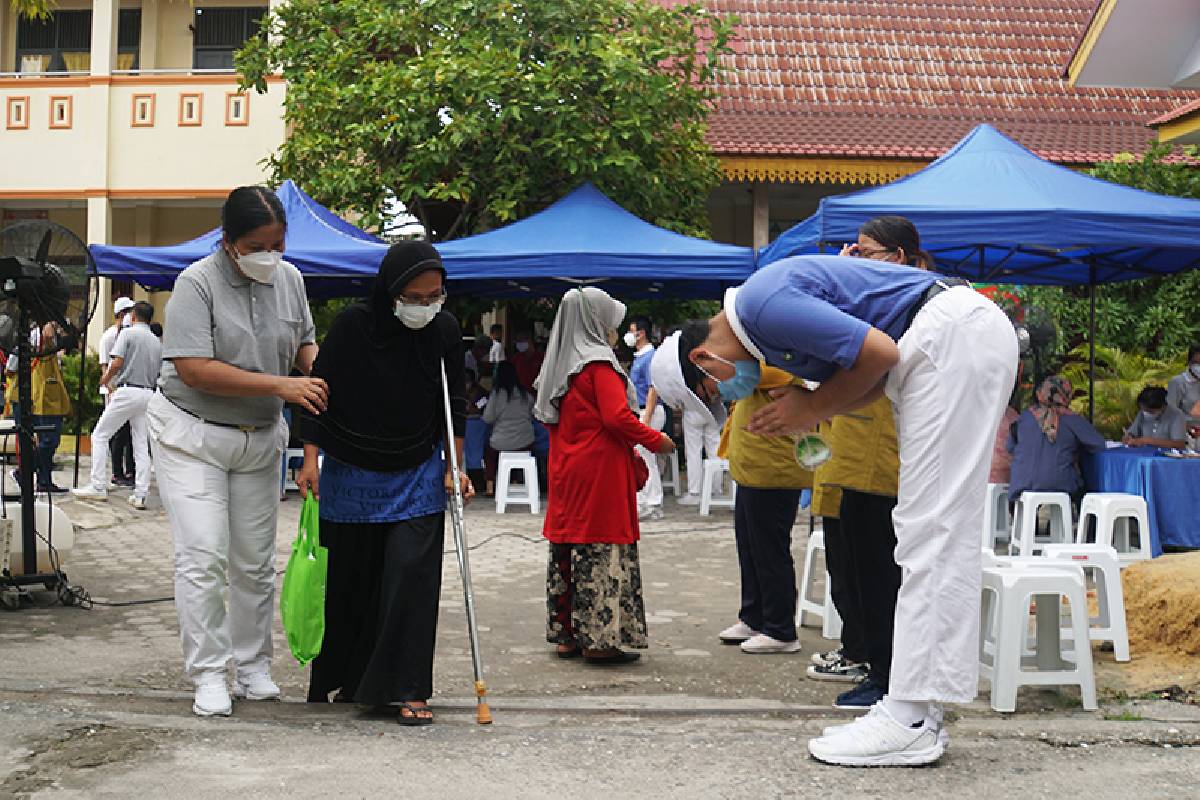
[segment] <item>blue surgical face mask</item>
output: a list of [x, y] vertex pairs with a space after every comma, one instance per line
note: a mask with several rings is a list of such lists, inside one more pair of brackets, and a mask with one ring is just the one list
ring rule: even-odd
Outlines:
[[755, 360], [740, 360], [733, 362], [710, 353], [711, 357], [734, 368], [735, 372], [734, 377], [724, 380], [717, 380], [717, 387], [721, 398], [726, 402], [734, 402], [745, 398], [751, 395], [757, 387], [761, 378], [761, 370], [759, 362]]

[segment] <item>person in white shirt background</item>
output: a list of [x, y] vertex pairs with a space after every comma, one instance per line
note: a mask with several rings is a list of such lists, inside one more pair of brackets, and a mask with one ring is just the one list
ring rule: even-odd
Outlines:
[[1167, 387], [1167, 406], [1181, 411], [1187, 418], [1188, 424], [1194, 426], [1200, 423], [1197, 406], [1200, 402], [1200, 343], [1190, 347], [1188, 351], [1188, 364], [1184, 371], [1170, 380]]
[[494, 365], [502, 361], [506, 360], [505, 351], [503, 343], [503, 325], [495, 324], [490, 327], [490, 335], [492, 340], [492, 344], [488, 356], [488, 362], [492, 364], [494, 369]]
[[[112, 471], [112, 484], [133, 487], [135, 466], [133, 459], [132, 438], [130, 427], [127, 422], [112, 437], [109, 442], [109, 448]], [[134, 301], [128, 297], [120, 296], [114, 302], [114, 323], [102, 334], [98, 350], [99, 362], [102, 374], [109, 366], [111, 353], [120, 332], [131, 324], [132, 312]], [[110, 392], [107, 386], [101, 384], [99, 391], [106, 406], [110, 399]]]
[[[634, 358], [629, 374], [636, 391], [639, 408], [639, 417], [644, 424], [657, 431], [662, 431], [666, 420], [665, 410], [657, 404], [647, 412], [647, 400], [651, 387], [651, 365], [655, 352], [655, 347], [649, 338], [652, 330], [651, 320], [644, 316], [639, 316], [632, 319], [623, 337], [624, 342], [634, 353]], [[638, 444], [635, 449], [646, 464], [649, 474], [647, 481], [637, 495], [639, 518], [653, 520], [662, 519], [663, 490], [657, 455]]]

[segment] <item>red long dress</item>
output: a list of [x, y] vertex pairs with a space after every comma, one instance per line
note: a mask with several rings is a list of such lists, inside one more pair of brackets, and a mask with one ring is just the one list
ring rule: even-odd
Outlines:
[[592, 362], [571, 380], [570, 388], [560, 401], [559, 423], [547, 426], [550, 438], [549, 471], [549, 497], [543, 532], [546, 539], [555, 544], [630, 544], [638, 541], [640, 535], [636, 503], [635, 459], [641, 460], [631, 448], [638, 443], [655, 452], [661, 441], [660, 433], [642, 424], [629, 408], [624, 380], [607, 362]]

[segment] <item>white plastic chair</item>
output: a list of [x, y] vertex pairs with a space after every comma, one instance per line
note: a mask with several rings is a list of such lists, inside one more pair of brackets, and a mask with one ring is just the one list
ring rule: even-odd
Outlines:
[[[1015, 504], [1009, 553], [1016, 556], [1027, 556], [1039, 554], [1043, 545], [1049, 543], [1070, 543], [1073, 538], [1071, 502], [1068, 494], [1060, 492], [1026, 492], [1019, 496]], [[1036, 536], [1038, 515], [1041, 508], [1049, 509], [1049, 534], [1045, 537]]]
[[810, 535], [806, 548], [805, 559], [797, 598], [795, 622], [796, 627], [803, 627], [806, 613], [822, 619], [822, 637], [834, 640], [841, 639], [842, 621], [832, 601], [828, 571], [824, 571], [824, 588], [823, 597], [818, 600], [813, 597], [813, 591], [818, 574], [815, 565], [817, 555], [825, 553], [825, 542], [823, 530], [814, 530]]
[[1097, 616], [1089, 618], [1089, 636], [1091, 641], [1112, 641], [1115, 660], [1121, 662], [1131, 660], [1126, 615], [1120, 571], [1121, 567], [1117, 552], [1111, 546], [1100, 544], [1054, 544], [1045, 546], [1043, 554], [1048, 561], [1066, 561], [1079, 566], [1091, 577], [1096, 590], [1098, 609]]
[[1148, 509], [1145, 499], [1138, 495], [1119, 493], [1089, 493], [1083, 497], [1075, 539], [1077, 543], [1088, 544], [1088, 533], [1094, 528], [1094, 543], [1113, 547], [1123, 566], [1138, 560], [1149, 560], [1152, 556], [1150, 550]]
[[703, 465], [703, 478], [699, 511], [702, 516], [709, 516], [712, 508], [717, 507], [733, 508], [735, 504], [736, 484], [731, 478], [729, 482], [730, 487], [728, 493], [714, 494], [714, 486], [718, 484], [724, 486], [725, 476], [729, 471], [729, 463], [727, 459], [713, 458], [706, 458]]
[[[1084, 709], [1097, 709], [1094, 673], [1090, 646], [1075, 646], [1072, 661], [1066, 659], [1060, 630], [1061, 600], [1066, 599], [1070, 607], [1072, 639], [1077, 643], [1089, 643], [1085, 583], [1082, 568], [1063, 561], [1061, 568], [1028, 567], [1014, 561], [1008, 565], [983, 568], [979, 657], [981, 676], [991, 681], [991, 708], [1003, 712], [1015, 712], [1018, 687], [1022, 685], [1079, 685]], [[1037, 602], [1036, 637], [1032, 655], [1025, 656], [1030, 601], [1035, 598]]]
[[989, 483], [987, 487], [982, 528], [982, 541], [984, 549], [993, 551], [998, 544], [1009, 541], [1011, 532], [1012, 522], [1008, 506], [1008, 483]]
[[[496, 513], [503, 514], [508, 504], [528, 504], [532, 515], [540, 512], [540, 500], [538, 483], [536, 458], [528, 451], [500, 452], [497, 471], [495, 491]], [[523, 475], [524, 486], [519, 488], [511, 483], [511, 473], [520, 471]]]
[[666, 469], [667, 475], [663, 477], [661, 483], [664, 493], [669, 487], [675, 496], [679, 497], [683, 495], [680, 473], [678, 454], [676, 451], [672, 451], [668, 456], [658, 456], [666, 459]]

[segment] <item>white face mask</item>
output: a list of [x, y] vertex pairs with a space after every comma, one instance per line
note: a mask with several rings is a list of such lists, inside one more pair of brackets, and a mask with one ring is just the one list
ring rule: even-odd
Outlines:
[[1200, 379], [1200, 364], [1194, 363], [1190, 365], [1190, 370], [1192, 374], [1195, 378]]
[[429, 305], [410, 305], [397, 301], [394, 307], [395, 316], [407, 327], [414, 330], [418, 330], [427, 326], [436, 316], [442, 308], [442, 303], [436, 303]]
[[631, 331], [627, 331], [623, 337], [625, 344], [630, 348], [636, 347], [638, 338], [636, 334]]
[[281, 253], [277, 251], [266, 251], [237, 256], [237, 266], [250, 280], [261, 283], [265, 283], [271, 279], [281, 260]]
[[132, 325], [132, 314], [126, 314], [122, 319], [120, 325], [121, 328], [126, 328]]
[[523, 353], [528, 351], [530, 346], [529, 342], [525, 341], [518, 341], [515, 345], [517, 351]]

